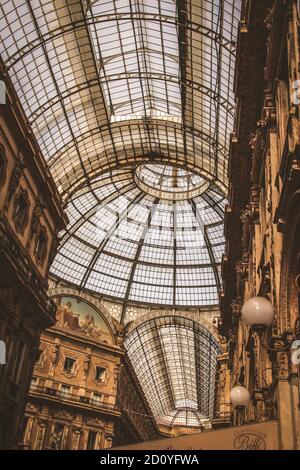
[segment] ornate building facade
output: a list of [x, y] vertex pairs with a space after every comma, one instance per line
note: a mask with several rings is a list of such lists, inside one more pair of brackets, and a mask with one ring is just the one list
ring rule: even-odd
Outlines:
[[[300, 323], [300, 6], [298, 0], [163, 0], [35, 2], [7, 0], [0, 4], [0, 102], [0, 156], [0, 448], [93, 450], [168, 438], [185, 443], [191, 434], [201, 435], [211, 448], [216, 448], [223, 428], [224, 446], [239, 448], [238, 435], [244, 427], [258, 425], [259, 448], [300, 449]], [[270, 320], [249, 320], [247, 304], [259, 315], [265, 305]], [[246, 399], [234, 402], [236, 386]], [[264, 430], [277, 436], [261, 437]]]
[[[244, 1], [244, 17], [238, 39], [238, 53], [235, 88], [237, 103], [236, 129], [232, 136], [229, 168], [230, 192], [225, 221], [226, 250], [223, 262], [224, 290], [221, 297], [222, 313], [221, 329], [229, 338], [229, 362], [231, 373], [231, 387], [238, 384], [246, 386], [250, 392], [251, 400], [246, 412], [242, 417], [236, 409], [235, 418], [242, 422], [258, 422], [277, 418], [279, 426], [279, 446], [283, 449], [300, 449], [299, 380], [299, 286], [300, 185], [299, 68], [299, 16], [298, 1]], [[246, 325], [241, 315], [244, 302], [257, 295], [269, 299], [274, 307], [275, 321], [265, 332]]]
[[0, 339], [4, 349], [0, 367], [0, 448], [11, 448], [20, 440], [22, 431], [21, 425], [34, 363], [39, 344], [40, 332], [55, 322], [55, 306], [47, 295], [49, 267], [57, 249], [57, 233], [64, 227], [66, 220], [61, 207], [61, 203], [57, 190], [47, 169], [33, 137], [28, 130], [26, 119], [17, 99], [10, 80], [3, 73], [3, 65], [1, 61], [0, 66], [0, 82], [5, 85], [5, 104], [0, 105], [0, 283]]
[[35, 365], [25, 417], [26, 427], [24, 433], [24, 447], [36, 450], [45, 449], [69, 449], [73, 450], [111, 448], [115, 424], [120, 418], [120, 413], [116, 403], [118, 375], [123, 352], [115, 340], [116, 335], [101, 313], [92, 306], [80, 298], [62, 296], [54, 299], [58, 305], [55, 325], [42, 334], [38, 358]]

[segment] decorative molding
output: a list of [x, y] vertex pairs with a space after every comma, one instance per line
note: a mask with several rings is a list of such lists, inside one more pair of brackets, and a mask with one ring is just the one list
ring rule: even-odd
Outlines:
[[174, 313], [167, 313], [164, 311], [150, 311], [150, 312], [134, 321], [129, 325], [126, 335], [128, 335], [139, 326], [144, 323], [156, 318], [167, 316], [171, 316], [185, 318], [189, 319], [197, 323], [209, 331], [215, 338], [219, 342], [220, 340], [220, 336], [217, 328], [207, 320], [201, 317], [201, 313], [196, 312], [182, 311], [177, 311]]
[[84, 356], [83, 365], [83, 371], [85, 376], [87, 376], [89, 371], [91, 358], [91, 354], [87, 354]]
[[48, 265], [51, 266], [57, 253], [58, 247], [60, 242], [60, 238], [57, 233], [55, 233], [53, 238], [50, 250], [49, 256]]
[[297, 242], [300, 245], [297, 229], [300, 223], [300, 189], [294, 193], [291, 201], [289, 214], [287, 214], [283, 242], [281, 271], [280, 276], [280, 292], [279, 313], [277, 321], [280, 332], [281, 333], [293, 327], [292, 311], [298, 307], [292, 303], [298, 304], [298, 299], [296, 297], [297, 288], [292, 279], [294, 263], [297, 263]]
[[8, 210], [9, 205], [12, 198], [16, 191], [19, 186], [20, 181], [23, 171], [25, 167], [24, 163], [18, 160], [16, 163], [12, 173], [11, 176], [5, 202], [5, 210]]
[[100, 418], [94, 417], [86, 420], [86, 424], [98, 427], [104, 428], [106, 427], [106, 423], [102, 420]]
[[69, 420], [67, 421], [73, 420], [73, 414], [71, 413], [69, 413], [64, 409], [60, 410], [58, 410], [54, 412], [53, 416], [56, 418], [59, 418], [65, 420]]
[[260, 214], [259, 207], [259, 187], [255, 185], [251, 187], [250, 194], [250, 215], [253, 222], [255, 224], [259, 223]]
[[56, 343], [52, 349], [51, 348], [50, 360], [53, 366], [55, 366], [57, 364], [59, 355], [59, 347], [60, 347], [59, 343]]
[[[47, 255], [48, 249], [49, 239], [47, 231], [45, 227], [41, 225], [40, 224], [38, 230], [37, 228], [35, 243], [34, 253], [36, 261], [38, 265], [43, 265]], [[42, 235], [45, 239], [45, 243], [42, 251], [41, 256], [39, 256], [38, 251], [38, 246], [39, 240]]]
[[[15, 197], [14, 204], [14, 208], [12, 217], [14, 221], [15, 225], [16, 232], [22, 234], [23, 234], [26, 226], [27, 226], [29, 218], [29, 212], [30, 206], [29, 202], [28, 191], [22, 188], [21, 187]], [[19, 214], [17, 213], [18, 203], [19, 203], [22, 198], [23, 200], [25, 205], [24, 212], [22, 215], [22, 219], [19, 219]]]
[[[92, 381], [99, 387], [103, 387], [104, 386], [108, 383], [110, 375], [109, 371], [109, 367], [106, 363], [100, 362], [98, 362], [94, 364], [91, 370], [92, 375], [93, 377]], [[101, 368], [105, 369], [105, 373], [104, 380], [98, 380], [95, 378], [96, 372], [97, 367], [101, 367]]]
[[275, 365], [275, 370], [277, 379], [282, 380], [288, 380], [289, 376], [289, 360], [288, 353], [286, 352], [281, 352], [277, 354], [277, 359]]
[[40, 219], [42, 214], [39, 206], [36, 206], [33, 212], [31, 221], [30, 236], [30, 240], [28, 241], [32, 241], [31, 240], [37, 232], [38, 230]]
[[[75, 356], [69, 353], [69, 349], [66, 353], [64, 353], [63, 357], [60, 362], [60, 371], [65, 377], [70, 378], [77, 377], [79, 370], [79, 360], [78, 356]], [[65, 359], [68, 358], [75, 360], [74, 361], [74, 367], [72, 372], [66, 372], [64, 369]]]

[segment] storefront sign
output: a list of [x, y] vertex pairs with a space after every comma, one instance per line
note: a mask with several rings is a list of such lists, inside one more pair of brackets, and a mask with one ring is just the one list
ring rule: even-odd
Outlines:
[[278, 426], [276, 421], [271, 421], [263, 423], [251, 425], [205, 432], [178, 437], [145, 442], [133, 445], [115, 448], [115, 450], [278, 450]]

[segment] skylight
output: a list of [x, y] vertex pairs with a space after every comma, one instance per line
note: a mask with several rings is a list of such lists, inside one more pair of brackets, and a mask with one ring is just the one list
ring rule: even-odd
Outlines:
[[[158, 118], [167, 118], [180, 120], [181, 114], [181, 102], [179, 84], [179, 68], [177, 31], [175, 22], [177, 18], [176, 3], [172, 0], [118, 0], [114, 2], [108, 1], [93, 1], [87, 14], [89, 20], [93, 20], [90, 27], [96, 56], [108, 106], [112, 123], [123, 119]], [[166, 21], [160, 22], [162, 16]]]

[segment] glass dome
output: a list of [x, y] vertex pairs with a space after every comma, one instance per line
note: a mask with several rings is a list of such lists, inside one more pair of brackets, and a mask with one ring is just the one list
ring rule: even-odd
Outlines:
[[135, 180], [140, 189], [153, 196], [168, 200], [181, 200], [190, 199], [199, 195], [209, 187], [209, 183], [198, 175], [192, 173], [182, 168], [178, 168], [170, 165], [162, 164], [146, 164], [142, 165], [139, 165], [135, 173]]
[[[201, 306], [216, 305], [218, 301], [218, 289], [220, 285], [219, 268], [224, 247], [223, 228], [224, 209], [226, 201], [224, 197], [212, 184], [208, 183], [199, 176], [179, 168], [167, 165], [147, 164], [134, 169], [130, 168], [121, 169], [103, 174], [78, 191], [70, 198], [66, 208], [70, 222], [66, 231], [62, 234], [59, 250], [51, 269], [53, 275], [81, 287], [105, 296], [132, 303], [141, 303], [170, 306]], [[137, 178], [143, 179], [148, 188], [172, 195], [170, 200], [150, 194], [137, 184]], [[188, 191], [197, 191], [198, 195], [192, 198]]]

